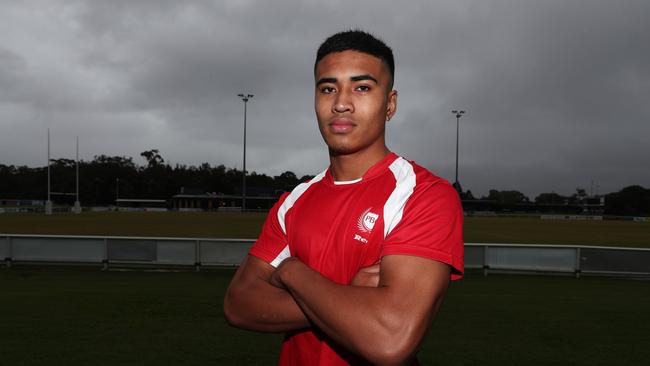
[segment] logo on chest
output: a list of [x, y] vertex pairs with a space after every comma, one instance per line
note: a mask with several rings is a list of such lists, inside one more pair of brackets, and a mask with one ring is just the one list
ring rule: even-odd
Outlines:
[[[362, 233], [367, 233], [365, 234], [371, 233], [375, 225], [379, 218], [379, 214], [371, 212], [371, 208], [366, 209], [359, 217], [357, 221], [357, 226], [358, 230]], [[367, 239], [358, 234], [355, 234], [354, 239], [361, 242], [365, 244], [369, 242]]]

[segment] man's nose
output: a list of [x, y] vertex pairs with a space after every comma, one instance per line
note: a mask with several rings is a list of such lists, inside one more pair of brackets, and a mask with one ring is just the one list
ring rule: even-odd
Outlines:
[[354, 110], [352, 99], [350, 93], [345, 91], [339, 91], [332, 107], [332, 111], [335, 113], [353, 112]]

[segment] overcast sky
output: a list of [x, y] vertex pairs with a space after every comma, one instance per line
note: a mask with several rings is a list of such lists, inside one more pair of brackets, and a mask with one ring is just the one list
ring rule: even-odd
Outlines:
[[388, 125], [388, 147], [453, 182], [455, 165], [456, 120], [450, 111], [458, 107], [467, 111], [460, 121], [460, 183], [480, 196], [490, 189], [517, 189], [533, 198], [541, 192], [574, 193], [576, 186], [606, 194], [635, 183], [650, 188], [650, 1], [545, 0], [407, 1], [207, 1], [0, 1], [0, 164], [44, 166], [46, 161], [46, 133], [50, 127], [52, 157], [75, 158], [74, 136], [80, 137], [80, 157], [87, 161], [100, 154], [132, 156], [138, 164], [145, 164], [139, 153], [156, 147], [169, 164], [219, 164], [242, 169], [243, 103], [236, 95], [242, 91], [256, 95], [248, 104], [247, 170], [274, 175], [290, 170], [299, 176], [321, 172], [328, 164], [327, 152], [318, 132], [313, 109], [313, 62], [317, 46], [333, 32], [357, 27], [370, 31], [387, 42], [395, 51], [398, 112]]

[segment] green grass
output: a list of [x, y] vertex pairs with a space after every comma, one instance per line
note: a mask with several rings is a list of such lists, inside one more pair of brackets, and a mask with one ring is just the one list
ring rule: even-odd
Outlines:
[[231, 238], [255, 238], [259, 235], [266, 213], [211, 212], [85, 212], [81, 214], [56, 214], [49, 216], [42, 214], [8, 214], [0, 215], [0, 233], [43, 234], [74, 235], [142, 236], [173, 237]]
[[[266, 213], [244, 213], [208, 212], [202, 213], [161, 212], [101, 212], [97, 213], [43, 215], [39, 214], [0, 214], [0, 233], [30, 234], [91, 235], [181, 237], [240, 238], [255, 238], [259, 235]], [[594, 245], [650, 247], [650, 222], [617, 221], [575, 221], [543, 220], [535, 218], [492, 218], [466, 217], [465, 222], [465, 242]]]
[[232, 274], [231, 270], [203, 273], [104, 272], [79, 269], [31, 270], [13, 269], [0, 271], [0, 287], [2, 291], [0, 333], [0, 358], [2, 364], [11, 365], [228, 365], [236, 363], [247, 365], [266, 365], [278, 355], [281, 336], [274, 334], [260, 334], [233, 329], [226, 324], [221, 309], [224, 292]]
[[607, 220], [601, 221], [578, 221], [544, 220], [537, 218], [486, 218], [468, 217], [465, 221], [464, 233], [466, 242], [501, 243], [567, 244], [576, 245], [620, 246], [641, 247], [650, 247], [650, 222], [618, 221]]
[[[224, 292], [234, 270], [227, 269], [200, 273], [105, 272], [89, 269], [34, 269], [27, 266], [0, 270], [0, 360], [7, 365], [275, 365], [282, 336], [275, 334], [261, 334], [233, 329], [226, 324], [221, 309]], [[650, 289], [648, 282], [587, 277], [577, 279], [568, 277], [495, 275], [487, 277], [471, 274], [452, 285], [440, 313], [422, 347], [420, 358], [423, 364], [484, 365], [642, 365], [649, 359]]]
[[424, 344], [422, 358], [426, 364], [485, 365], [618, 365], [645, 364], [650, 356], [650, 334], [648, 326], [650, 319], [650, 286], [647, 281], [597, 278], [580, 278], [540, 276], [499, 276], [486, 277], [472, 276], [453, 284], [433, 330]]

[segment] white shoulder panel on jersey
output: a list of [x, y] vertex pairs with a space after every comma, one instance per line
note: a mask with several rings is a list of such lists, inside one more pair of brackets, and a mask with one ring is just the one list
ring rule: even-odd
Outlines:
[[295, 203], [302, 194], [313, 184], [318, 182], [323, 179], [327, 171], [327, 169], [317, 175], [312, 179], [308, 182], [302, 183], [295, 187], [293, 191], [289, 194], [283, 203], [278, 210], [277, 215], [278, 220], [283, 231], [286, 236], [285, 216], [288, 211]]
[[398, 225], [402, 218], [404, 208], [406, 203], [413, 193], [416, 183], [416, 176], [412, 165], [407, 161], [399, 156], [389, 167], [396, 180], [396, 184], [395, 188], [387, 200], [384, 206], [384, 239]]
[[272, 266], [276, 268], [286, 259], [290, 257], [291, 257], [290, 249], [288, 245], [286, 245], [283, 249], [270, 264]]

